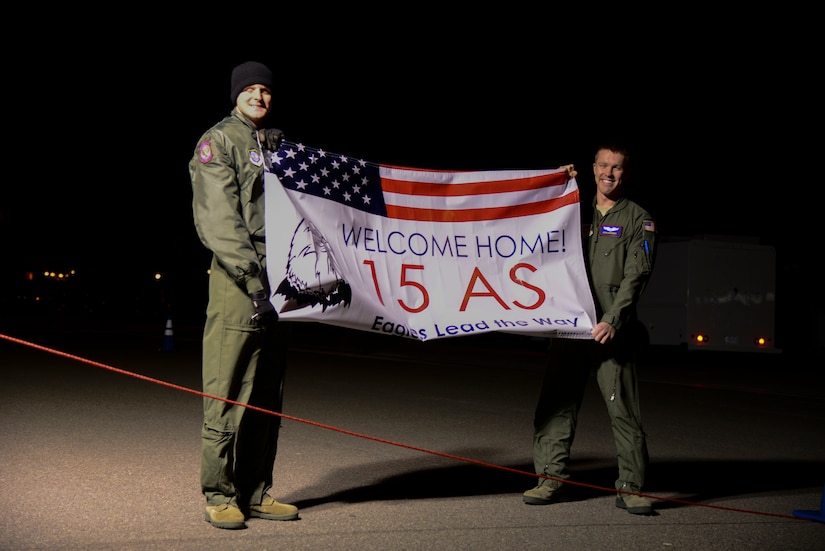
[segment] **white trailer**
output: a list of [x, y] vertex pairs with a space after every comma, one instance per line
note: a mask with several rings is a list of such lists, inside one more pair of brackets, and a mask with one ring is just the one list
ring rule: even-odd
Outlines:
[[775, 346], [775, 302], [776, 256], [774, 248], [746, 238], [724, 237], [708, 237], [665, 240], [657, 241], [657, 256], [653, 274], [638, 304], [638, 316], [646, 328], [650, 345], [686, 345], [688, 350], [705, 350], [749, 352], [781, 352]]

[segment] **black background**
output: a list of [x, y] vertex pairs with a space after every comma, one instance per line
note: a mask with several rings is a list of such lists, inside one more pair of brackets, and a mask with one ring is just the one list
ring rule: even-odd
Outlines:
[[[6, 295], [18, 292], [16, 284], [25, 272], [76, 270], [85, 287], [107, 294], [137, 294], [152, 288], [155, 271], [166, 273], [162, 300], [198, 317], [205, 303], [204, 276], [210, 258], [193, 231], [188, 164], [200, 134], [230, 111], [229, 76], [234, 65], [252, 59], [266, 63], [278, 75], [273, 122], [291, 140], [384, 164], [451, 169], [549, 168], [574, 162], [584, 201], [593, 197], [592, 161], [595, 148], [605, 138], [621, 138], [632, 146], [636, 170], [628, 194], [652, 213], [661, 236], [738, 235], [776, 247], [781, 316], [803, 327], [785, 333], [805, 333], [813, 315], [798, 304], [813, 279], [805, 241], [810, 241], [818, 181], [817, 133], [822, 119], [813, 35], [802, 31], [809, 23], [806, 13], [748, 14], [746, 20], [720, 20], [701, 14], [648, 14], [646, 24], [629, 13], [592, 12], [571, 17], [498, 8], [490, 12], [450, 15], [420, 10], [413, 14], [358, 13], [350, 8], [301, 13], [249, 7], [250, 13], [202, 14], [183, 25], [146, 12], [115, 17], [106, 24], [86, 25], [83, 14], [50, 12], [49, 26], [37, 26], [31, 18], [9, 23], [31, 30], [25, 40], [4, 38], [6, 125], [4, 194], [0, 207]], [[821, 313], [821, 298], [811, 308]]]

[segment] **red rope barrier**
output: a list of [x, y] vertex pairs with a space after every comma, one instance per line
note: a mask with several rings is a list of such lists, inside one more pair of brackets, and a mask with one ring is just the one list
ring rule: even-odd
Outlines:
[[[450, 454], [418, 447], [351, 431], [269, 410], [255, 406], [208, 394], [192, 389], [104, 364], [75, 355], [60, 351], [0, 333], [0, 338], [59, 356], [170, 388], [199, 396], [222, 401], [263, 413], [356, 437], [454, 460], [532, 477], [553, 480], [560, 480], [551, 477]], [[642, 496], [654, 500], [742, 513], [761, 515], [788, 519], [814, 521], [812, 519], [790, 515], [751, 510], [717, 505], [699, 503], [673, 498], [666, 498], [647, 494], [624, 491], [564, 479], [564, 483], [611, 493], [615, 492]]]

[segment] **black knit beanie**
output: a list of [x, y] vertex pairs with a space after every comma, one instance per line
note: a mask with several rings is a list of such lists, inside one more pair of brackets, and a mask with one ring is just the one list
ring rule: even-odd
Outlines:
[[248, 61], [237, 66], [233, 69], [231, 77], [231, 101], [234, 106], [240, 93], [248, 86], [257, 84], [266, 86], [272, 89], [274, 82], [274, 77], [272, 73], [266, 66], [261, 63], [253, 61]]

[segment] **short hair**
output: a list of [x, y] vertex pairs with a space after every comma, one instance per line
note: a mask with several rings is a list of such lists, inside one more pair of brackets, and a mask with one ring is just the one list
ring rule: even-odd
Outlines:
[[629, 168], [631, 156], [628, 146], [620, 142], [612, 141], [602, 142], [597, 148], [594, 157], [594, 161], [598, 158], [599, 152], [603, 150], [607, 150], [617, 154], [621, 154], [624, 158], [624, 162], [625, 168]]

